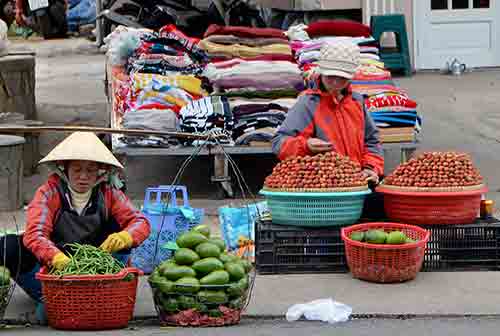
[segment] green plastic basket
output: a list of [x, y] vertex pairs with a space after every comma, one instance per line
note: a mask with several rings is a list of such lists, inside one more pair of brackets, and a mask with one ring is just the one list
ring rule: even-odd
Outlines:
[[369, 190], [352, 192], [310, 193], [276, 192], [261, 190], [260, 193], [266, 197], [269, 209], [272, 217], [273, 223], [283, 225], [315, 227], [336, 226], [341, 226], [354, 224], [360, 219], [366, 195], [372, 192]]

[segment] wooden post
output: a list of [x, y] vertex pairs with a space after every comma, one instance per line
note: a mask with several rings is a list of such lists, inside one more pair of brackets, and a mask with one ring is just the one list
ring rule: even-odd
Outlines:
[[23, 207], [23, 146], [25, 142], [25, 138], [17, 136], [0, 135], [0, 188], [2, 191], [0, 194], [0, 211], [13, 211]]
[[8, 56], [0, 57], [0, 112], [14, 112], [21, 113], [26, 119], [37, 120], [35, 98], [35, 57], [31, 55], [12, 55]]
[[231, 182], [231, 178], [229, 175], [229, 164], [227, 159], [224, 154], [219, 153], [214, 155], [214, 175], [211, 180], [214, 182], [219, 182], [222, 189], [229, 197], [233, 197], [234, 195], [232, 188]]

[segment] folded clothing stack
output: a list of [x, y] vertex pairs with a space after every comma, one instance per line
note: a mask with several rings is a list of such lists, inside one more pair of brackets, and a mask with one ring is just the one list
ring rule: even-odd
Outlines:
[[420, 130], [421, 120], [417, 113], [417, 104], [409, 98], [406, 92], [394, 84], [391, 74], [384, 66], [380, 59], [378, 42], [373, 39], [370, 28], [364, 24], [348, 20], [326, 20], [312, 23], [308, 26], [302, 25], [291, 27], [286, 34], [289, 38], [293, 54], [303, 72], [304, 79], [309, 87], [317, 87], [318, 75], [314, 70], [317, 65], [321, 48], [325, 43], [332, 44], [349, 41], [359, 46], [361, 54], [360, 61], [361, 65], [352, 80], [351, 87], [353, 92], [364, 96], [366, 110], [370, 113], [380, 130], [382, 142], [393, 142], [414, 141], [416, 132]]
[[[317, 64], [321, 48], [325, 43], [334, 44], [348, 40], [360, 47], [361, 55], [361, 66], [354, 78], [360, 80], [367, 80], [371, 79], [380, 80], [391, 79], [390, 72], [384, 69], [384, 64], [380, 61], [378, 43], [371, 35], [371, 31], [369, 27], [361, 23], [348, 20], [325, 20], [316, 22], [307, 26], [295, 27], [290, 28], [296, 33], [294, 35], [287, 31], [288, 36], [292, 37], [290, 44], [294, 57], [302, 70], [307, 81], [312, 75]], [[302, 37], [299, 41], [292, 38], [297, 35], [297, 29], [302, 30], [301, 35]]]
[[263, 142], [268, 143], [271, 141], [278, 127], [282, 124], [285, 119], [289, 108], [273, 102], [270, 103], [251, 103], [237, 106], [233, 108], [233, 115], [236, 121], [233, 131], [233, 135], [236, 145], [250, 145]]
[[189, 38], [179, 31], [172, 25], [167, 25], [161, 29], [159, 33], [152, 33], [141, 35], [141, 41], [133, 56], [129, 58], [127, 68], [130, 74], [130, 83], [131, 89], [129, 95], [130, 110], [124, 115], [125, 120], [128, 113], [133, 113], [137, 110], [165, 110], [165, 113], [173, 113], [177, 116], [181, 108], [196, 99], [203, 97], [207, 94], [202, 88], [202, 80], [197, 77], [205, 68], [206, 55], [197, 45], [198, 40]]
[[[207, 57], [206, 53], [198, 47], [199, 40], [188, 37], [181, 32], [173, 25], [166, 25], [158, 32], [146, 31], [133, 35], [136, 40], [133, 49], [124, 65], [125, 72], [128, 76], [127, 87], [121, 85], [119, 93], [120, 127], [135, 129], [144, 129], [160, 131], [171, 131], [178, 129], [180, 109], [196, 100], [209, 94], [202, 88], [203, 83], [199, 76], [203, 72], [206, 65]], [[135, 141], [133, 137], [121, 140], [129, 145], [133, 144], [140, 145], [171, 145], [172, 141], [160, 141], [156, 139], [149, 141], [145, 138]]]
[[353, 91], [362, 94], [365, 98], [364, 102], [365, 108], [371, 115], [380, 131], [383, 142], [406, 142], [415, 141], [416, 133], [420, 132], [421, 128], [421, 118], [416, 110], [418, 106], [417, 102], [409, 98], [408, 94], [402, 89], [398, 87], [391, 81], [353, 81], [352, 84]]
[[210, 62], [205, 69], [203, 75], [207, 78], [213, 89], [213, 95], [220, 95], [229, 99], [233, 117], [234, 124], [231, 131], [232, 137], [237, 145], [260, 145], [264, 142], [270, 145], [270, 141], [275, 131], [285, 119], [288, 107], [274, 101], [281, 99], [290, 98], [294, 101], [298, 94], [305, 89], [301, 71], [293, 59], [287, 37], [282, 30], [267, 28], [257, 28], [211, 25], [200, 42], [200, 47], [207, 52]]
[[184, 132], [200, 134], [206, 134], [213, 130], [222, 130], [229, 134], [231, 133], [234, 123], [230, 106], [227, 98], [222, 96], [209, 96], [192, 102], [181, 109], [180, 114], [180, 129]]

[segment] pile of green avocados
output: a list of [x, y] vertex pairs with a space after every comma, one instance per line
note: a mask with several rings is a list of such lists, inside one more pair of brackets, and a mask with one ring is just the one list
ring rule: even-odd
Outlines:
[[170, 316], [184, 310], [193, 309], [213, 317], [220, 317], [221, 313], [217, 307], [222, 306], [233, 309], [242, 309], [246, 301], [246, 297], [249, 286], [249, 273], [252, 269], [252, 264], [247, 260], [232, 254], [228, 253], [225, 242], [221, 238], [211, 237], [209, 227], [205, 225], [200, 225], [187, 232], [180, 235], [176, 241], [178, 248], [175, 252], [173, 258], [163, 262], [153, 271], [148, 280], [155, 293], [155, 299], [161, 310]]

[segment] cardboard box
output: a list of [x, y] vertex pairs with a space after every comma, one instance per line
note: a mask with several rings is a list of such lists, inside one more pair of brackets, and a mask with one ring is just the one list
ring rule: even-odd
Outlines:
[[357, 9], [362, 9], [362, 4], [361, 0], [255, 0], [258, 4], [265, 7], [284, 10], [307, 11], [330, 10]]

